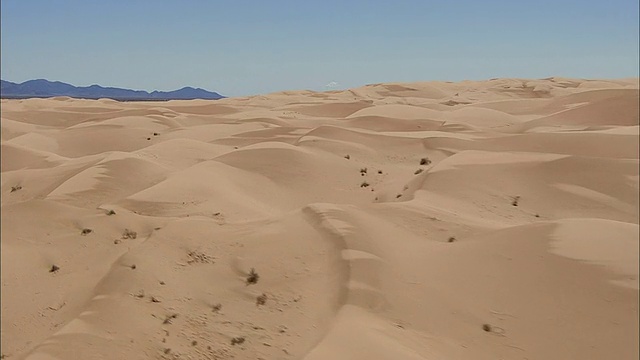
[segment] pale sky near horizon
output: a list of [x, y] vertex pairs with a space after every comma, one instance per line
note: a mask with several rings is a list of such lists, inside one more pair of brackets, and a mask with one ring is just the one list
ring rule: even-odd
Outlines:
[[1, 0], [1, 52], [0, 75], [3, 80], [18, 82], [41, 78], [66, 82], [78, 86], [95, 84], [145, 90], [173, 90], [186, 86], [201, 87], [230, 97], [297, 89], [323, 90], [354, 87], [372, 83], [441, 80], [458, 81], [468, 79], [479, 80], [498, 77], [541, 78], [552, 76], [587, 78], [625, 78], [639, 76], [639, 9], [637, 0], [561, 0], [519, 1], [515, 0], [387, 1], [340, 0], [204, 1], [122, 0], [100, 1], [72, 0], [57, 1], [37, 0]]

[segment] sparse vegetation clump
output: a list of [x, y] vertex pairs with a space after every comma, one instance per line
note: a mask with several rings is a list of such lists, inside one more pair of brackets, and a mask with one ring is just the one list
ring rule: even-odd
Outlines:
[[252, 267], [246, 279], [246, 285], [250, 285], [255, 284], [257, 283], [259, 279], [259, 274], [255, 271], [254, 267], [253, 269]]
[[420, 165], [428, 165], [432, 162], [431, 161], [430, 159], [425, 157], [420, 160]]
[[264, 293], [259, 296], [258, 296], [256, 300], [256, 306], [265, 305], [267, 300], [267, 295]]
[[109, 210], [106, 214], [109, 216], [115, 215], [117, 213], [113, 210]]
[[456, 241], [456, 238], [454, 237], [449, 237], [448, 242], [451, 243]]
[[122, 239], [136, 239], [137, 237], [137, 233], [134, 231], [127, 229], [125, 229], [122, 235]]
[[420, 168], [418, 169], [413, 173], [416, 175], [417, 175], [423, 172], [425, 170], [421, 168]]
[[188, 264], [197, 263], [205, 264], [208, 263], [214, 263], [214, 258], [208, 255], [197, 250], [193, 250], [188, 253], [189, 260], [188, 258], [187, 262]]
[[349, 156], [348, 154], [343, 157], [348, 160], [350, 159], [350, 154]]
[[81, 232], [81, 235], [85, 236], [93, 232], [93, 230], [88, 228], [84, 228]]
[[60, 268], [56, 265], [55, 264], [53, 265], [52, 266], [49, 271], [51, 273], [53, 273], [57, 272]]
[[22, 189], [22, 186], [18, 185], [19, 186], [12, 186], [11, 190], [12, 194], [14, 192]]
[[378, 170], [378, 174], [383, 174], [383, 171], [382, 170]]
[[361, 167], [360, 172], [363, 177], [366, 173], [367, 174], [368, 169], [365, 167], [366, 168], [362, 168]]
[[222, 304], [218, 303], [212, 306], [212, 311], [215, 312], [219, 312], [222, 308]]
[[482, 325], [482, 329], [486, 332], [491, 332], [492, 330], [492, 326], [490, 324], [486, 324], [486, 323]]
[[235, 337], [231, 339], [231, 345], [241, 344], [245, 342], [245, 338], [243, 337]]
[[365, 181], [366, 182], [362, 182], [360, 186], [361, 187], [368, 187], [370, 184]]
[[177, 318], [178, 314], [171, 314], [173, 315], [168, 315], [166, 316], [164, 322], [163, 320], [163, 324], [171, 324], [173, 319]]
[[512, 201], [512, 206], [518, 206], [519, 201], [520, 197], [521, 196], [515, 196]]

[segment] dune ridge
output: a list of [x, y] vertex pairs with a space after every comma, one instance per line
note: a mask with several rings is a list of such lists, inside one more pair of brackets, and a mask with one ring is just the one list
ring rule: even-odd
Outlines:
[[638, 355], [638, 253], [640, 190], [638, 79], [585, 80], [555, 77], [546, 79], [495, 79], [484, 81], [391, 83], [331, 92], [293, 91], [213, 101], [122, 102], [65, 98], [2, 100], [1, 236], [2, 356], [7, 359], [444, 359], [636, 359]]

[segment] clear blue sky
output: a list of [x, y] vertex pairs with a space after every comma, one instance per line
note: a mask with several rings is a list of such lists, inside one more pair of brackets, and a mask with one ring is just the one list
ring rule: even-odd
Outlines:
[[1, 79], [17, 82], [38, 78], [63, 81], [80, 86], [95, 84], [149, 90], [171, 90], [187, 86], [200, 87], [230, 96], [248, 95], [291, 89], [327, 90], [326, 84], [336, 82], [343, 88], [390, 81], [458, 80], [503, 77], [540, 78], [550, 76], [593, 78], [638, 77], [638, 0], [555, 0], [485, 0], [397, 1], [329, 0], [233, 0], [219, 1], [119, 0], [101, 1], [79, 0], [1, 0]]

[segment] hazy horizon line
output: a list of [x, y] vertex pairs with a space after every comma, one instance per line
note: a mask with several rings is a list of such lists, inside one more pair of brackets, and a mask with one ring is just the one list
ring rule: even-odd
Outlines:
[[140, 91], [149, 93], [158, 92], [169, 92], [188, 88], [218, 93], [226, 98], [262, 95], [290, 91], [303, 91], [324, 92], [344, 90], [380, 84], [395, 84], [433, 82], [460, 83], [469, 81], [474, 82], [501, 80], [548, 80], [556, 78], [561, 79], [571, 79], [588, 81], [609, 80], [630, 80], [634, 79], [640, 81], [640, 75], [619, 77], [579, 77], [556, 75], [541, 77], [515, 77], [511, 76], [484, 78], [472, 78], [460, 80], [431, 79], [425, 80], [399, 81], [389, 81], [365, 83], [354, 86], [338, 86], [334, 88], [329, 88], [327, 83], [325, 90], [314, 90], [310, 88], [289, 88], [266, 92], [261, 92], [244, 95], [224, 95], [224, 91], [216, 89], [211, 90], [207, 88], [200, 87], [196, 87], [188, 85], [167, 90], [157, 89], [150, 90], [138, 88], [125, 87], [114, 85], [102, 85], [97, 83], [93, 83], [89, 85], [78, 85], [61, 80], [53, 80], [41, 77], [29, 79], [20, 82], [1, 78], [1, 80], [20, 85], [27, 82], [41, 80], [54, 83], [61, 83], [77, 87], [83, 87], [99, 86], [103, 88], [110, 88], [135, 91]]

